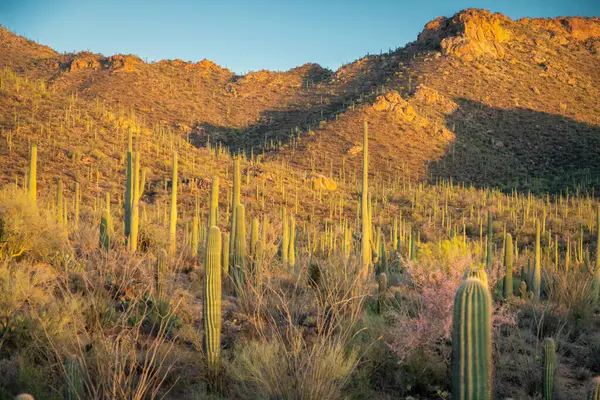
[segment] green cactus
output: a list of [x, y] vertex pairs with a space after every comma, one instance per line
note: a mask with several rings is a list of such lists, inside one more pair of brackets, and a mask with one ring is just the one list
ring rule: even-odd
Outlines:
[[37, 199], [37, 145], [32, 142], [30, 150], [30, 157], [28, 179], [28, 199], [35, 207]]
[[74, 221], [75, 229], [78, 230], [79, 228], [80, 206], [81, 197], [80, 186], [79, 182], [75, 182], [75, 187], [74, 208]]
[[249, 254], [251, 261], [250, 268], [251, 266], [251, 272], [254, 278], [258, 278], [257, 262], [256, 257], [257, 247], [259, 240], [259, 221], [257, 217], [253, 217], [251, 224], [250, 243]]
[[101, 217], [99, 246], [101, 250], [108, 252], [110, 248], [110, 246], [112, 239], [112, 222], [111, 215], [108, 209], [104, 209]]
[[370, 241], [371, 237], [369, 216], [368, 197], [368, 124], [365, 118], [363, 122], [363, 150], [362, 173], [361, 209], [361, 250], [362, 272], [363, 278], [367, 277], [372, 260], [371, 246]]
[[600, 400], [600, 377], [595, 377], [592, 382], [588, 391], [587, 396], [587, 400]]
[[411, 229], [410, 235], [410, 239], [409, 256], [409, 260], [413, 261], [416, 257], [416, 250], [415, 246], [416, 238], [415, 240], [416, 233], [412, 230]]
[[131, 211], [133, 204], [133, 171], [134, 167], [133, 160], [132, 132], [129, 128], [128, 135], [128, 149], [127, 154], [126, 177], [126, 187], [124, 207], [124, 233], [127, 240], [129, 240], [131, 233], [131, 229], [130, 225], [131, 221]]
[[486, 288], [488, 288], [488, 279], [487, 274], [484, 268], [483, 269], [483, 265], [475, 266], [472, 265], [466, 270], [464, 275], [463, 278], [464, 279], [474, 278], [479, 280], [483, 283]]
[[177, 213], [177, 202], [178, 168], [178, 154], [174, 150], [172, 163], [173, 165], [172, 177], [171, 198], [171, 204], [169, 218], [169, 253], [172, 257], [175, 254], [177, 246], [176, 239]]
[[293, 271], [294, 275], [296, 275], [298, 271], [296, 271], [296, 252], [295, 248], [296, 236], [296, 222], [294, 216], [290, 216], [290, 221], [289, 244], [288, 247], [288, 262], [290, 271]]
[[534, 266], [532, 282], [534, 297], [535, 302], [540, 300], [541, 282], [541, 255], [540, 232], [540, 225], [539, 220], [536, 220], [535, 225], [536, 232], [535, 247], [535, 262]]
[[211, 184], [210, 203], [209, 227], [214, 226], [218, 226], [218, 212], [219, 190], [219, 175], [213, 175]]
[[64, 218], [64, 211], [63, 188], [63, 184], [62, 179], [59, 179], [57, 184], [56, 207], [56, 214], [57, 220], [60, 225], [62, 225], [65, 223]]
[[209, 369], [214, 375], [218, 371], [220, 363], [221, 335], [221, 293], [222, 289], [221, 280], [221, 233], [218, 227], [212, 226], [208, 231], [205, 254], [205, 269], [203, 311], [204, 338], [203, 343]]
[[222, 262], [223, 274], [224, 278], [229, 276], [230, 254], [228, 250], [230, 241], [230, 236], [227, 232], [223, 232], [222, 235]]
[[378, 295], [377, 312], [381, 315], [385, 310], [386, 297], [387, 287], [387, 276], [385, 272], [381, 272], [378, 277]]
[[166, 297], [165, 289], [167, 277], [168, 259], [168, 255], [165, 249], [162, 248], [158, 250], [157, 261], [155, 265], [154, 275], [155, 291], [155, 298], [160, 302], [165, 301]]
[[139, 231], [139, 214], [140, 210], [139, 203], [145, 187], [146, 171], [142, 171], [140, 177], [140, 156], [139, 152], [133, 152], [132, 159], [132, 170], [130, 174], [131, 186], [131, 203], [129, 207], [130, 216], [129, 227], [130, 231], [127, 243], [130, 251], [134, 252], [137, 250]]
[[289, 262], [289, 244], [290, 240], [289, 233], [289, 224], [286, 207], [282, 207], [282, 241], [280, 252], [281, 252], [281, 256], [283, 267], [287, 269], [288, 273], [290, 273]]
[[83, 380], [83, 376], [80, 365], [76, 357], [70, 356], [67, 356], [64, 362], [64, 365], [66, 378], [65, 399], [70, 400], [78, 400], [83, 398], [84, 385]]
[[191, 240], [191, 253], [193, 257], [194, 257], [198, 256], [199, 248], [199, 223], [200, 223], [199, 219], [199, 214], [196, 212], [194, 216], [192, 221]]
[[[236, 222], [235, 213], [237, 205], [240, 204], [241, 181], [240, 168], [240, 160], [237, 156], [234, 160], [233, 183], [232, 199], [231, 210], [232, 208], [231, 223], [230, 236], [231, 238], [229, 251], [232, 255], [234, 251], [235, 241], [235, 236]], [[231, 260], [233, 263], [233, 258]]]
[[452, 399], [487, 400], [491, 399], [492, 379], [492, 371], [491, 298], [488, 288], [478, 279], [470, 278], [462, 283], [457, 291], [454, 302], [452, 337], [453, 358], [452, 363]]
[[553, 396], [554, 379], [556, 367], [556, 360], [555, 341], [551, 338], [546, 338], [544, 341], [544, 357], [543, 380], [543, 391], [542, 396], [543, 400], [552, 400]]
[[489, 270], [491, 267], [493, 259], [493, 215], [491, 211], [488, 211], [488, 218], [487, 235], [487, 239], [486, 262], [486, 268]]
[[232, 273], [234, 281], [234, 294], [237, 298], [243, 290], [244, 277], [246, 264], [246, 240], [245, 217], [245, 209], [243, 204], [238, 204], [236, 207], [234, 212], [236, 221], [236, 226], [234, 240], [234, 250], [232, 256], [233, 269]]
[[520, 286], [520, 291], [519, 289], [521, 299], [523, 300], [527, 300], [528, 293], [527, 289], [527, 285], [525, 280], [522, 280]]
[[504, 263], [506, 270], [506, 276], [505, 274], [503, 289], [504, 287], [504, 297], [508, 298], [512, 297], [513, 293], [513, 245], [511, 233], [507, 233], [505, 240], [505, 248]]

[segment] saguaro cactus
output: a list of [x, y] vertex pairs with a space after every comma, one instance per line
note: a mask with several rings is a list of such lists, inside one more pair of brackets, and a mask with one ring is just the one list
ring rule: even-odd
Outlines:
[[37, 199], [37, 145], [32, 142], [30, 150], [30, 157], [28, 179], [28, 199], [35, 207]]
[[362, 174], [361, 208], [361, 250], [362, 272], [363, 277], [366, 278], [372, 261], [372, 257], [370, 240], [371, 236], [369, 220], [368, 195], [368, 124], [365, 119], [363, 122], [363, 151]]
[[235, 237], [236, 221], [235, 214], [237, 205], [240, 204], [241, 181], [240, 168], [240, 161], [239, 157], [235, 157], [234, 160], [233, 182], [232, 201], [231, 207], [232, 211], [231, 220], [230, 239], [231, 237], [229, 252], [233, 254], [235, 243], [234, 239]]
[[222, 262], [223, 274], [225, 277], [229, 276], [230, 255], [229, 250], [230, 236], [227, 232], [223, 232], [222, 235]]
[[452, 398], [458, 400], [491, 400], [492, 376], [492, 362], [491, 347], [492, 343], [491, 328], [491, 297], [488, 289], [479, 279], [469, 278], [462, 283], [456, 294], [454, 302], [452, 340], [453, 351], [452, 370]]
[[556, 362], [555, 343], [552, 338], [546, 338], [544, 341], [544, 359], [543, 382], [543, 400], [552, 400], [553, 396], [554, 379], [556, 366]]
[[126, 172], [126, 187], [124, 207], [124, 233], [127, 240], [130, 238], [131, 209], [133, 202], [133, 155], [132, 136], [132, 132], [129, 128], [128, 135], [128, 144]]
[[167, 262], [168, 258], [168, 255], [165, 249], [162, 248], [158, 250], [157, 257], [157, 261], [155, 267], [154, 273], [155, 293], [155, 298], [159, 301], [164, 301], [166, 297], [165, 294], [165, 288], [167, 276], [167, 270], [168, 266]]
[[177, 245], [176, 242], [176, 235], [177, 213], [177, 191], [178, 169], [178, 157], [177, 152], [173, 151], [173, 165], [171, 195], [171, 203], [169, 221], [169, 252], [172, 257], [175, 254]]
[[104, 209], [101, 217], [100, 230], [100, 234], [99, 245], [101, 250], [108, 251], [110, 248], [111, 239], [112, 233], [112, 222], [110, 213], [108, 209]]
[[513, 293], [513, 245], [511, 233], [507, 233], [505, 240], [505, 249], [504, 262], [506, 270], [504, 281], [504, 296], [507, 298], [512, 297]]
[[588, 391], [587, 396], [587, 400], [600, 400], [600, 377], [595, 377]]
[[237, 297], [241, 293], [244, 280], [246, 257], [246, 240], [245, 217], [245, 210], [244, 205], [238, 204], [235, 209], [236, 227], [235, 231], [233, 258], [232, 262], [234, 267], [232, 272], [234, 281], [234, 293]]
[[142, 171], [140, 177], [140, 152], [133, 152], [132, 159], [131, 184], [132, 186], [130, 195], [131, 199], [131, 203], [129, 207], [130, 213], [130, 222], [129, 220], [130, 234], [128, 240], [129, 249], [134, 253], [137, 249], [139, 230], [139, 215], [140, 211], [139, 202], [143, 193], [145, 185], [146, 173], [145, 169]]
[[63, 184], [62, 179], [59, 179], [57, 184], [56, 207], [56, 214], [57, 220], [60, 225], [62, 225], [65, 223], [64, 219], [63, 188]]
[[540, 232], [540, 225], [539, 220], [536, 220], [535, 225], [536, 232], [535, 247], [535, 259], [533, 275], [532, 283], [535, 302], [540, 300], [541, 282], [541, 255]]
[[203, 312], [204, 338], [203, 342], [209, 370], [214, 373], [218, 371], [220, 360], [221, 317], [221, 294], [222, 290], [221, 281], [221, 254], [222, 250], [221, 241], [221, 233], [218, 227], [213, 226], [208, 229], [205, 256], [205, 270]]
[[379, 314], [383, 313], [385, 309], [386, 296], [387, 288], [387, 276], [385, 272], [381, 272], [378, 277], [378, 299], [377, 310]]
[[214, 226], [218, 226], [218, 212], [219, 190], [219, 175], [213, 175], [211, 184], [210, 203], [209, 227]]
[[296, 275], [296, 252], [295, 248], [296, 234], [296, 222], [293, 214], [290, 218], [290, 227], [289, 238], [288, 253], [288, 257], [289, 269]]
[[78, 400], [82, 398], [83, 394], [83, 378], [80, 366], [76, 358], [72, 356], [67, 356], [64, 362], [65, 374], [67, 382], [65, 394], [65, 399], [70, 400]]
[[287, 269], [289, 274], [290, 270], [288, 261], [289, 253], [289, 244], [290, 240], [289, 235], [289, 224], [286, 207], [282, 207], [282, 238], [281, 251], [280, 249], [283, 267]]
[[493, 256], [493, 215], [491, 211], [488, 211], [488, 217], [487, 236], [487, 240], [486, 263], [486, 268], [490, 269], [492, 264]]

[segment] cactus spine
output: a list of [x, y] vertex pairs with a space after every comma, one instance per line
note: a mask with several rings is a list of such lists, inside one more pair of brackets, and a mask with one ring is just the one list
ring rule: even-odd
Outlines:
[[369, 222], [368, 191], [368, 124], [365, 119], [363, 122], [363, 150], [362, 173], [361, 209], [361, 250], [362, 272], [363, 277], [366, 278], [369, 270], [372, 258], [370, 240], [371, 236]]
[[546, 338], [544, 341], [544, 359], [543, 382], [543, 400], [552, 400], [556, 362], [555, 343], [552, 338]]
[[177, 245], [176, 242], [176, 235], [177, 213], [177, 190], [178, 168], [178, 157], [177, 152], [173, 151], [173, 163], [171, 197], [171, 203], [169, 219], [169, 252], [172, 257], [175, 254]]
[[506, 274], [504, 280], [504, 296], [507, 298], [512, 297], [513, 293], [513, 245], [511, 233], [507, 233], [505, 241], [505, 251], [504, 262], [506, 269]]
[[222, 250], [221, 241], [221, 233], [218, 227], [213, 226], [208, 229], [205, 256], [205, 273], [204, 288], [203, 311], [204, 337], [203, 343], [209, 370], [214, 373], [218, 371], [220, 360], [221, 315], [221, 254]]
[[532, 282], [534, 297], [535, 302], [540, 300], [541, 282], [541, 256], [540, 233], [540, 225], [539, 220], [536, 220], [535, 225], [536, 234], [535, 245], [535, 261]]
[[491, 400], [492, 375], [491, 336], [491, 297], [487, 288], [479, 279], [469, 278], [462, 283], [457, 291], [454, 302], [452, 337], [453, 356], [452, 365], [452, 398], [458, 400]]
[[234, 293], [237, 297], [241, 293], [244, 280], [245, 265], [246, 259], [246, 241], [245, 218], [245, 210], [244, 205], [238, 204], [236, 207], [234, 212], [235, 216], [235, 224], [236, 224], [234, 240], [233, 239], [234, 246], [233, 257], [233, 271], [232, 271], [234, 282]]
[[28, 179], [28, 199], [35, 207], [37, 199], [37, 145], [33, 142], [30, 149], [30, 157]]

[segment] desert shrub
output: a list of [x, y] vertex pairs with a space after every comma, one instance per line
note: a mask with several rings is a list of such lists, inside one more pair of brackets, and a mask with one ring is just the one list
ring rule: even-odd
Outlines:
[[67, 246], [67, 233], [59, 227], [53, 217], [40, 206], [36, 207], [28, 200], [26, 192], [10, 187], [0, 190], [0, 257], [4, 254], [13, 257], [28, 256], [40, 259], [45, 259], [51, 255], [55, 254]]

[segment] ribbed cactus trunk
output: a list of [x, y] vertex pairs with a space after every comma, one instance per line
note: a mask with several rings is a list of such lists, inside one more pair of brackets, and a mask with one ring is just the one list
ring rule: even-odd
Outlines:
[[296, 265], [296, 251], [295, 247], [296, 235], [296, 222], [293, 214], [290, 218], [290, 227], [289, 238], [288, 253], [288, 257], [289, 269], [293, 272], [295, 276], [297, 276]]
[[512, 297], [513, 293], [513, 245], [511, 233], [507, 233], [505, 240], [505, 249], [504, 262], [506, 270], [504, 281], [504, 297], [508, 298]]
[[74, 225], [76, 230], [80, 229], [79, 228], [80, 207], [81, 197], [80, 185], [79, 182], [76, 182], [75, 185], [74, 209]]
[[540, 301], [541, 283], [541, 254], [540, 231], [540, 225], [539, 220], [536, 220], [535, 225], [536, 234], [535, 243], [535, 260], [533, 274], [532, 283], [532, 287], [534, 295], [534, 301]]
[[218, 226], [218, 212], [219, 190], [219, 176], [215, 175], [212, 178], [211, 186], [210, 201], [209, 227]]
[[378, 297], [377, 310], [379, 314], [382, 314], [385, 310], [386, 297], [387, 287], [387, 276], [385, 272], [381, 272], [378, 277]]
[[593, 279], [594, 287], [594, 295], [597, 302], [599, 297], [600, 291], [600, 204], [596, 209], [596, 257], [595, 262], [594, 281]]
[[130, 239], [131, 230], [130, 226], [131, 222], [131, 212], [133, 204], [133, 157], [132, 134], [131, 129], [129, 129], [128, 136], [128, 147], [126, 164], [126, 187], [124, 207], [124, 234], [127, 241], [131, 240]]
[[469, 278], [461, 284], [456, 294], [454, 301], [452, 337], [453, 358], [452, 363], [452, 400], [490, 400], [492, 385], [492, 357], [491, 312], [492, 300], [488, 289], [479, 279]]
[[176, 240], [177, 210], [177, 199], [178, 161], [178, 157], [177, 152], [173, 152], [173, 167], [172, 176], [171, 199], [171, 203], [169, 219], [169, 252], [171, 256], [175, 255], [177, 247]]
[[363, 122], [363, 150], [362, 173], [361, 209], [361, 259], [362, 269], [361, 273], [364, 279], [367, 277], [372, 260], [370, 240], [371, 236], [369, 222], [368, 193], [368, 124], [365, 119]]
[[62, 179], [59, 179], [57, 186], [56, 205], [56, 216], [57, 220], [60, 225], [63, 225], [65, 221], [64, 220], [63, 187], [63, 184]]
[[289, 251], [289, 244], [290, 240], [289, 235], [289, 224], [287, 212], [286, 207], [282, 207], [282, 242], [280, 252], [281, 252], [281, 256], [283, 267], [287, 269], [288, 273], [290, 273], [289, 262], [288, 263]]
[[128, 242], [129, 251], [135, 252], [137, 249], [139, 233], [139, 223], [140, 207], [139, 203], [145, 186], [145, 180], [146, 174], [145, 170], [140, 173], [140, 156], [139, 152], [134, 152], [132, 156], [132, 162], [133, 166], [131, 174], [131, 181], [132, 185], [131, 192], [131, 204], [129, 208], [130, 212], [130, 219], [129, 223], [130, 231]]
[[555, 375], [556, 365], [556, 358], [555, 341], [551, 338], [546, 338], [544, 341], [544, 358], [543, 381], [543, 392], [542, 394], [543, 400], [552, 400], [553, 396], [554, 379]]
[[588, 391], [587, 396], [587, 400], [600, 400], [600, 377], [595, 377], [592, 382]]
[[37, 197], [37, 145], [32, 142], [30, 150], [29, 170], [28, 177], [28, 198], [31, 203], [36, 207]]
[[64, 362], [65, 374], [66, 378], [65, 399], [68, 400], [79, 400], [83, 398], [84, 394], [84, 389], [83, 376], [80, 365], [76, 358], [72, 356], [68, 356]]
[[155, 265], [154, 275], [155, 293], [155, 297], [157, 301], [161, 302], [166, 300], [166, 292], [165, 290], [167, 277], [168, 259], [168, 255], [165, 249], [162, 248], [158, 250], [157, 257], [157, 261]]
[[221, 241], [221, 233], [218, 227], [212, 226], [208, 230], [205, 253], [205, 269], [203, 311], [204, 338], [203, 343], [209, 370], [213, 374], [217, 374], [220, 364], [221, 334], [221, 295], [222, 291], [221, 278], [221, 254], [222, 250]]
[[229, 248], [230, 240], [230, 236], [228, 233], [224, 232], [222, 234], [222, 260], [223, 276], [228, 277], [230, 268], [229, 269], [230, 263], [230, 254], [228, 250]]
[[190, 248], [192, 256], [194, 257], [198, 256], [199, 248], [199, 228], [200, 218], [198, 212], [196, 212], [193, 218], [192, 224], [191, 239], [191, 244]]
[[493, 257], [493, 215], [491, 211], [488, 211], [488, 216], [487, 235], [487, 239], [486, 262], [486, 267], [489, 271], [492, 265]]
[[258, 278], [258, 270], [257, 251], [257, 247], [259, 240], [259, 221], [257, 217], [253, 217], [251, 224], [250, 245], [250, 249], [249, 253], [251, 261], [251, 271], [252, 275], [255, 280]]
[[104, 209], [101, 218], [100, 229], [100, 233], [99, 246], [101, 250], [107, 251], [110, 249], [111, 237], [111, 228], [112, 224], [110, 212], [106, 209]]
[[236, 227], [235, 231], [233, 258], [232, 262], [234, 267], [232, 272], [234, 281], [234, 295], [237, 297], [243, 292], [244, 276], [246, 264], [246, 258], [247, 254], [246, 249], [245, 209], [244, 205], [238, 204], [235, 209]]
[[[232, 255], [234, 250], [235, 242], [236, 218], [235, 215], [237, 205], [240, 204], [241, 191], [240, 187], [241, 185], [240, 162], [239, 157], [235, 157], [233, 161], [234, 161], [233, 181], [232, 202], [231, 206], [232, 212], [231, 218], [230, 241], [229, 253]], [[231, 257], [231, 261], [233, 262], [233, 257]]]

